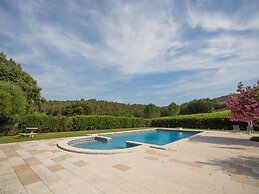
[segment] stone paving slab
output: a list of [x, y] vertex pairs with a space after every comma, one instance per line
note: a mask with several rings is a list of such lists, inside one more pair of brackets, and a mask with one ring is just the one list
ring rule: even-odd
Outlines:
[[259, 194], [259, 143], [249, 141], [250, 136], [243, 134], [238, 134], [219, 132], [205, 132], [189, 141], [177, 143], [168, 150], [162, 150], [149, 148], [135, 152], [111, 155], [92, 155], [72, 153], [61, 150], [56, 145], [60, 139], [56, 139], [4, 144], [0, 145], [0, 193], [102, 193], [196, 193], [200, 194], [205, 193], [225, 193], [234, 194], [244, 193]]
[[40, 179], [36, 173], [26, 164], [22, 165], [14, 166], [15, 171], [19, 178], [21, 182], [24, 186], [38, 182], [40, 182]]
[[112, 167], [121, 171], [126, 171], [130, 169], [130, 167], [122, 164], [117, 164]]

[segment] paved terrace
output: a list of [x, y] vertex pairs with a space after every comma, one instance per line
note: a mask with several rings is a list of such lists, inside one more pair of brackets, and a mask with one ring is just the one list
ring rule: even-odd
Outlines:
[[204, 132], [203, 134], [187, 142], [178, 143], [170, 150], [166, 151], [154, 149], [147, 149], [132, 153], [109, 155], [89, 155], [67, 152], [59, 149], [56, 145], [58, 139], [35, 141], [0, 145], [0, 193], [85, 193], [170, 193], [213, 193], [217, 194], [222, 193], [247, 193], [259, 193], [259, 143], [248, 141], [249, 135], [218, 132]]

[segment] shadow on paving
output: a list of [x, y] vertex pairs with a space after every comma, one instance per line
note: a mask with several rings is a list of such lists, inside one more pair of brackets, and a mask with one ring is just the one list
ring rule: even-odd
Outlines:
[[227, 160], [210, 160], [207, 162], [196, 162], [201, 164], [208, 165], [218, 167], [220, 168], [227, 173], [230, 173], [238, 175], [242, 175], [246, 176], [259, 180], [259, 157], [251, 157], [241, 156], [237, 157], [230, 158]]
[[222, 146], [212, 146], [210, 147], [217, 148], [227, 149], [234, 150], [246, 150], [246, 148], [236, 147]]
[[216, 144], [224, 146], [234, 145], [245, 146], [250, 146], [259, 147], [259, 143], [257, 142], [253, 142], [247, 139], [242, 139], [237, 137], [233, 138], [229, 137], [222, 137], [208, 136], [204, 135], [206, 136], [199, 136], [190, 140], [192, 142], [196, 142], [207, 143]]

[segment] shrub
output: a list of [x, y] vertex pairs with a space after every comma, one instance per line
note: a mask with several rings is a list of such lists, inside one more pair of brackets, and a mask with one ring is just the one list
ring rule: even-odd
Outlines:
[[32, 115], [16, 116], [15, 121], [18, 125], [16, 133], [20, 131], [24, 131], [26, 127], [38, 127], [38, 132], [43, 133], [48, 132], [71, 131], [81, 130], [100, 129], [125, 128], [144, 127], [150, 126], [150, 121], [142, 118], [128, 117], [105, 116], [105, 115], [101, 116], [93, 115], [87, 116], [89, 115], [81, 115], [69, 117], [65, 116], [53, 116], [42, 114], [30, 114]]
[[[238, 122], [233, 122], [229, 120], [228, 116], [228, 112], [219, 112], [215, 113], [198, 114], [186, 115], [181, 115], [174, 117], [166, 117], [154, 119], [148, 119], [132, 117], [121, 117], [102, 115], [81, 115], [69, 117], [65, 116], [53, 116], [42, 114], [35, 114], [20, 116], [16, 116], [14, 120], [17, 125], [17, 127], [12, 130], [12, 133], [17, 133], [25, 130], [26, 127], [38, 127], [40, 133], [50, 132], [73, 131], [81, 130], [102, 129], [128, 128], [145, 127], [150, 127], [148, 126], [157, 127], [179, 127], [201, 129], [227, 129], [232, 130], [233, 124], [238, 124], [242, 130], [246, 130], [246, 123]], [[256, 127], [255, 130], [259, 130]]]
[[13, 116], [19, 114], [24, 114], [25, 110], [26, 110], [27, 102], [26, 98], [21, 88], [18, 86], [10, 82], [0, 81], [0, 134], [5, 135], [9, 133], [11, 128], [14, 128]]
[[243, 131], [246, 127], [245, 123], [239, 122], [233, 122], [229, 120], [228, 116], [228, 112], [217, 112], [215, 113], [207, 113], [199, 114], [181, 115], [173, 117], [167, 117], [155, 119], [154, 118], [151, 122], [151, 126], [154, 127], [181, 127], [188, 128], [207, 129], [227, 129], [232, 130], [234, 124], [238, 124]]

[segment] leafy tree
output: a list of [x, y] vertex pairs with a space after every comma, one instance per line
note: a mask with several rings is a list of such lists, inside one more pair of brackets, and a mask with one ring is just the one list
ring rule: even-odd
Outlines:
[[176, 105], [173, 101], [170, 105], [162, 107], [160, 107], [160, 111], [161, 117], [170, 116], [175, 116], [179, 114], [180, 112], [180, 108], [177, 104]]
[[0, 133], [5, 134], [9, 133], [10, 128], [7, 126], [11, 125], [13, 116], [19, 114], [21, 114], [25, 113], [27, 102], [26, 98], [21, 88], [18, 86], [9, 82], [6, 82], [0, 81]]
[[159, 107], [158, 107], [153, 104], [149, 104], [145, 106], [144, 110], [144, 114], [145, 118], [153, 118], [160, 117], [160, 111]]
[[7, 59], [5, 54], [2, 51], [0, 54], [0, 81], [8, 81], [16, 84], [20, 86], [25, 94], [29, 103], [31, 104], [31, 103], [35, 102], [39, 103], [41, 99], [40, 90], [41, 90], [38, 86], [36, 80], [33, 79], [29, 74], [22, 70], [22, 69], [21, 65], [16, 63], [13, 59]]
[[180, 107], [176, 104], [173, 102], [168, 106], [167, 111], [167, 115], [170, 116], [175, 116], [179, 114], [180, 112]]
[[240, 82], [237, 87], [238, 88], [237, 90], [238, 94], [229, 96], [226, 102], [228, 107], [230, 110], [230, 119], [234, 121], [238, 121], [247, 122], [248, 124], [248, 131], [250, 131], [253, 129], [253, 125], [259, 126], [259, 103], [258, 98], [259, 82], [256, 83], [258, 84], [252, 87], [248, 86], [246, 87]]
[[26, 98], [23, 92], [20, 87], [16, 85], [9, 82], [6, 82], [0, 81], [0, 114], [4, 115], [8, 115], [23, 114], [25, 111], [27, 103]]
[[207, 98], [205, 99], [193, 100], [187, 103], [182, 104], [180, 108], [181, 115], [182, 114], [190, 114], [203, 113], [207, 113], [211, 112], [215, 110], [215, 107], [213, 102], [214, 101]]
[[164, 107], [160, 107], [160, 116], [163, 117], [168, 116], [168, 106], [162, 106]]
[[91, 109], [85, 104], [81, 102], [76, 102], [78, 103], [74, 103], [70, 105], [68, 105], [65, 109], [64, 114], [69, 116], [76, 115], [87, 115], [91, 114]]

